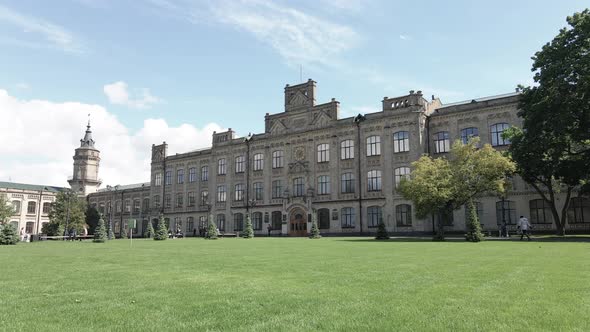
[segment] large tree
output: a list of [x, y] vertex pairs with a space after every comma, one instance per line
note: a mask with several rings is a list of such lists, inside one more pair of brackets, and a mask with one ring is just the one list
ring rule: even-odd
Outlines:
[[494, 149], [488, 143], [481, 147], [477, 138], [464, 145], [459, 140], [453, 144], [448, 158], [433, 158], [429, 156], [424, 156], [412, 164], [413, 169], [409, 178], [401, 180], [400, 189], [405, 198], [413, 201], [416, 210], [416, 214], [420, 219], [428, 216], [437, 217], [437, 232], [435, 239], [444, 240], [444, 230], [443, 221], [445, 217], [471, 200], [477, 195], [493, 193], [502, 193], [505, 189], [505, 177], [513, 173], [515, 169], [514, 163], [500, 152]]
[[13, 215], [14, 211], [13, 207], [8, 200], [7, 200], [5, 195], [0, 195], [0, 225], [1, 225], [7, 222], [9, 217]]
[[[590, 160], [590, 11], [587, 9], [566, 19], [570, 28], [563, 28], [556, 37], [533, 56], [533, 64], [532, 69], [537, 86], [520, 87], [522, 91], [518, 114], [523, 120], [523, 129], [511, 128], [505, 136], [511, 140], [510, 152], [517, 165], [517, 171], [521, 177], [535, 189], [549, 206], [559, 235], [564, 235], [567, 221], [570, 198], [576, 189], [590, 180], [589, 170]], [[557, 205], [557, 197], [560, 192], [564, 193], [563, 198]]]
[[96, 208], [89, 205], [87, 208], [86, 213], [86, 223], [88, 227], [89, 234], [94, 234], [96, 228], [101, 217], [100, 213], [99, 212]]
[[83, 231], [86, 220], [85, 212], [86, 210], [86, 203], [84, 199], [80, 198], [73, 192], [68, 190], [60, 192], [57, 194], [55, 202], [52, 203], [49, 215], [50, 222], [43, 226], [42, 232], [48, 235], [63, 235], [67, 222], [67, 231], [75, 228], [79, 235]]

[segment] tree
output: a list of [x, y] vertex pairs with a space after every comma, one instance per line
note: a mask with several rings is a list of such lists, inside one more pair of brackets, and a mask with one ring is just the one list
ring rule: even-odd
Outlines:
[[242, 235], [243, 238], [254, 238], [254, 233], [252, 224], [249, 212], [246, 217], [246, 223], [244, 231]]
[[312, 224], [311, 228], [310, 239], [317, 239], [321, 238], [320, 232], [318, 227], [317, 218], [317, 212], [314, 210], [313, 209], [312, 216]]
[[474, 242], [479, 242], [483, 240], [484, 236], [481, 231], [481, 227], [480, 222], [478, 218], [476, 209], [472, 199], [468, 200], [466, 205], [468, 213], [466, 223], [467, 232], [465, 235], [467, 241]]
[[5, 224], [0, 225], [0, 245], [15, 245], [19, 240], [19, 236], [17, 232], [17, 229], [12, 225], [7, 223]]
[[74, 228], [79, 235], [83, 230], [86, 219], [85, 213], [86, 211], [86, 204], [85, 200], [80, 198], [73, 192], [68, 190], [60, 192], [57, 194], [55, 202], [51, 204], [49, 215], [50, 222], [43, 226], [42, 232], [48, 235], [63, 235], [67, 224], [68, 231]]
[[167, 229], [165, 220], [163, 214], [160, 214], [156, 227], [156, 230], [154, 234], [154, 240], [166, 240], [168, 237], [168, 229]]
[[412, 164], [413, 170], [409, 179], [402, 179], [400, 187], [403, 196], [413, 202], [416, 209], [416, 215], [420, 218], [424, 218], [430, 215], [438, 220], [435, 240], [444, 240], [444, 232], [443, 219], [477, 195], [489, 193], [502, 193], [505, 189], [505, 177], [514, 172], [515, 166], [511, 160], [487, 144], [479, 148], [479, 139], [475, 138], [464, 144], [458, 140], [453, 145], [450, 152], [449, 158], [433, 158], [429, 156], [424, 156]]
[[1, 225], [8, 222], [8, 218], [13, 215], [14, 211], [13, 207], [7, 199], [5, 195], [0, 195], [0, 225]]
[[94, 229], [94, 237], [93, 242], [100, 243], [104, 243], [107, 239], [107, 233], [104, 220], [103, 219], [101, 215], [99, 215], [99, 219], [97, 224]]
[[145, 231], [144, 232], [143, 236], [146, 238], [152, 238], [150, 237], [154, 236], [154, 229], [151, 221], [148, 220], [147, 226]]
[[[590, 68], [590, 9], [566, 18], [570, 27], [561, 29], [558, 35], [533, 56], [533, 64], [532, 69], [537, 86], [521, 87], [521, 95], [518, 115], [523, 119], [523, 129], [511, 128], [504, 136], [512, 141], [509, 150], [511, 157], [517, 164], [517, 173], [534, 188], [549, 206], [559, 235], [565, 235], [570, 199], [574, 191], [581, 185], [582, 191], [588, 191], [590, 179], [589, 165], [590, 165]], [[558, 211], [557, 196], [561, 191], [566, 194], [560, 199], [561, 211]]]
[[86, 221], [85, 221], [88, 226], [88, 230], [89, 234], [94, 234], [96, 228], [101, 217], [100, 214], [97, 209], [92, 206], [88, 205], [87, 209], [86, 210]]
[[386, 240], [390, 238], [386, 229], [386, 227], [382, 219], [380, 222], [378, 226], [376, 237], [375, 239], [378, 240]]
[[218, 239], [217, 228], [217, 227], [213, 219], [213, 214], [210, 214], [209, 216], [209, 220], [207, 234], [207, 238], [210, 239]]

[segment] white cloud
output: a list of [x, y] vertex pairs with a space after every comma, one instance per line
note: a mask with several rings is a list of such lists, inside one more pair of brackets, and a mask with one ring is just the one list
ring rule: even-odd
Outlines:
[[[56, 24], [37, 18], [21, 14], [7, 7], [0, 5], [0, 23], [3, 22], [21, 29], [26, 34], [41, 34], [51, 46], [56, 47], [69, 52], [81, 52], [82, 48], [81, 47], [74, 38], [71, 32]], [[26, 45], [35, 45], [40, 46], [38, 41], [25, 41], [19, 40], [23, 46]]]
[[128, 90], [128, 86], [124, 81], [120, 81], [104, 85], [103, 90], [105, 94], [109, 99], [110, 103], [118, 105], [124, 105], [132, 108], [143, 109], [150, 108], [153, 104], [161, 102], [161, 99], [152, 95], [149, 90], [145, 88], [139, 91], [140, 96], [135, 98], [131, 98]]
[[215, 124], [207, 124], [201, 129], [187, 123], [174, 128], [162, 119], [146, 119], [141, 129], [133, 133], [120, 122], [117, 117], [101, 106], [74, 102], [56, 102], [44, 100], [20, 100], [0, 88], [0, 119], [11, 119], [7, 121], [0, 121], [1, 144], [0, 145], [0, 182], [10, 179], [15, 182], [67, 186], [67, 178], [72, 175], [73, 154], [84, 134], [87, 114], [91, 114], [92, 129], [97, 148], [101, 151], [101, 160], [99, 176], [103, 181], [103, 185], [126, 184], [149, 181], [151, 145], [166, 141], [169, 145], [169, 154], [179, 153], [210, 146], [212, 132], [225, 130]]
[[412, 40], [412, 37], [407, 35], [400, 34], [399, 37], [402, 40], [407, 41]]
[[362, 9], [364, 4], [365, 6], [367, 1], [368, 0], [321, 0], [321, 2], [328, 6], [332, 8], [335, 8], [340, 10], [356, 12]]
[[22, 90], [26, 90], [30, 89], [30, 85], [24, 82], [20, 82], [15, 85], [15, 87]]

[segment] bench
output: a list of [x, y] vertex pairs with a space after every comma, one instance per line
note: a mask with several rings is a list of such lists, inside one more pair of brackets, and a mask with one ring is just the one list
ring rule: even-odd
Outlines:
[[[41, 235], [40, 240], [64, 240], [62, 239], [68, 240], [72, 238], [68, 235], [69, 236], [42, 236]], [[78, 235], [74, 238], [77, 240], [89, 239], [93, 239], [95, 237], [92, 235]]]
[[221, 233], [220, 232], [219, 237], [237, 237], [237, 234], [235, 233]]

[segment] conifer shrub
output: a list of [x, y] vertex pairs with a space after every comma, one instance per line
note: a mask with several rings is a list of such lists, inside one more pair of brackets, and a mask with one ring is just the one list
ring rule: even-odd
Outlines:
[[210, 239], [218, 239], [217, 228], [217, 227], [213, 219], [213, 215], [211, 213], [209, 216], [209, 220], [207, 232], [207, 238]]
[[383, 221], [384, 220], [381, 220], [378, 226], [377, 233], [375, 239], [378, 240], [386, 240], [390, 238], [386, 229], [386, 227]]
[[146, 229], [144, 232], [143, 236], [146, 238], [152, 238], [154, 235], [154, 229], [151, 221], [148, 221]]
[[101, 215], [94, 230], [94, 235], [93, 242], [100, 243], [104, 243], [107, 239], [107, 233], [104, 220]]
[[318, 227], [317, 218], [317, 214], [315, 210], [312, 213], [312, 223], [310, 237], [308, 238], [313, 239], [317, 239], [321, 238], [320, 232]]
[[466, 240], [470, 242], [479, 242], [484, 240], [484, 236], [481, 230], [481, 226], [478, 218], [476, 209], [474, 204], [472, 200], [469, 200], [467, 203], [468, 216], [466, 222], [467, 233], [465, 235]]
[[168, 237], [168, 232], [163, 214], [160, 214], [154, 235], [154, 240], [166, 240]]
[[18, 233], [16, 229], [13, 225], [9, 224], [0, 225], [0, 245], [16, 245], [19, 241], [19, 237]]
[[243, 238], [254, 238], [254, 233], [252, 224], [250, 216], [250, 214], [247, 214], [246, 219], [246, 224], [243, 232], [242, 235]]

